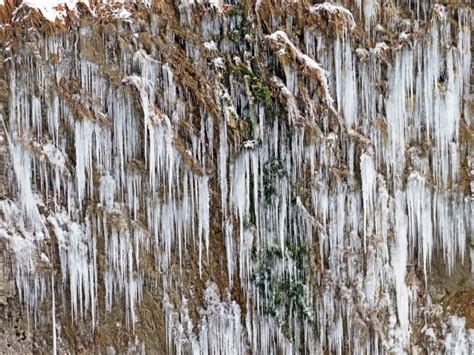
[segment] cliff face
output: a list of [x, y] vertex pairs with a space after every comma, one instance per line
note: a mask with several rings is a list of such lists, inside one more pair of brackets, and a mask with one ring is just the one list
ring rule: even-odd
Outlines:
[[473, 132], [470, 125], [471, 13], [468, 2], [346, 0], [322, 3], [305, 0], [215, 0], [147, 1], [131, 3], [64, 1], [43, 2], [0, 0], [2, 70], [0, 74], [0, 252], [1, 352], [258, 354], [283, 353], [470, 353], [474, 352], [474, 284], [470, 267], [474, 253], [472, 235]]

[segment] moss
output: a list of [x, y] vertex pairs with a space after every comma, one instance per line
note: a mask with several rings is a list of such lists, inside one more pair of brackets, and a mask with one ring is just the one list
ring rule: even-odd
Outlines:
[[[283, 250], [280, 246], [275, 245], [271, 246], [257, 254], [254, 249], [253, 257], [257, 265], [255, 270], [252, 275], [252, 279], [260, 294], [262, 300], [262, 313], [276, 318], [281, 327], [287, 332], [289, 332], [289, 327], [290, 317], [295, 316], [303, 321], [313, 322], [314, 318], [309, 305], [309, 298], [305, 281], [306, 277], [303, 266], [307, 263], [309, 256], [309, 247], [303, 242], [296, 242], [294, 243], [287, 243]], [[281, 273], [282, 268], [278, 267], [283, 261], [286, 266]], [[296, 267], [296, 270], [287, 270], [289, 265]]]
[[229, 5], [228, 14], [232, 16], [242, 15], [242, 11], [238, 5]]
[[255, 97], [263, 102], [265, 106], [268, 106], [271, 102], [271, 92], [268, 86], [267, 86], [260, 81], [254, 79], [254, 83], [252, 85], [252, 92], [255, 96]]
[[228, 37], [229, 37], [230, 40], [234, 42], [239, 42], [241, 38], [240, 33], [239, 31], [235, 30], [231, 32]]
[[271, 102], [272, 94], [269, 88], [255, 73], [252, 69], [243, 64], [235, 66], [231, 66], [230, 71], [234, 76], [241, 77], [249, 76], [251, 80], [251, 90], [256, 99], [261, 101], [266, 107], [269, 107]]
[[270, 203], [272, 199], [277, 193], [276, 184], [279, 179], [287, 175], [284, 169], [282, 161], [277, 158], [272, 158], [265, 164], [263, 172], [263, 184], [264, 190], [263, 192], [267, 203]]
[[233, 105], [231, 100], [230, 97], [226, 96], [225, 95], [222, 99], [222, 100], [224, 107], [232, 107]]
[[245, 65], [243, 64], [242, 64], [234, 66], [235, 65], [231, 65], [230, 70], [233, 75], [238, 76], [244, 77], [245, 75], [249, 76], [253, 79], [255, 76], [255, 75], [252, 70]]

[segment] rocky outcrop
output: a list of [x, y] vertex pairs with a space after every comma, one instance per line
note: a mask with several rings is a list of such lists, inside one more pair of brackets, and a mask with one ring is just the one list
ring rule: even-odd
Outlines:
[[395, 1], [230, 1], [204, 0], [112, 2], [98, 1], [63, 1], [41, 2], [0, 0], [2, 61], [4, 70], [0, 75], [0, 149], [5, 152], [0, 159], [0, 302], [9, 316], [2, 318], [2, 352], [119, 353], [338, 353], [471, 353], [474, 348], [472, 298], [472, 130], [470, 126], [471, 12], [468, 2]]

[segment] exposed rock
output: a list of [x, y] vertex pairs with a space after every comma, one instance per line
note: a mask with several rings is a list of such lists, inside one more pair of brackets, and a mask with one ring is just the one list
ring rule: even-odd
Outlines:
[[286, 0], [228, 1], [218, 0], [54, 1], [0, 0], [0, 232], [0, 353], [171, 353], [215, 354], [428, 353], [469, 354], [474, 351], [474, 302], [472, 218], [473, 174], [470, 77], [472, 12], [467, 1], [384, 1], [368, 0], [324, 2]]

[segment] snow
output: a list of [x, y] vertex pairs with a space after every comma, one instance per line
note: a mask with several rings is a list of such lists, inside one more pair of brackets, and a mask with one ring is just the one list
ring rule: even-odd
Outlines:
[[52, 144], [51, 143], [47, 143], [42, 147], [42, 151], [48, 159], [50, 163], [59, 168], [60, 169], [65, 169], [66, 159], [65, 155], [57, 148]]
[[216, 51], [218, 50], [217, 45], [214, 41], [209, 41], [211, 42], [204, 42], [204, 46], [207, 50], [212, 51]]
[[82, 2], [88, 5], [88, 0], [27, 0], [23, 0], [22, 5], [20, 6], [25, 6], [36, 9], [41, 12], [44, 17], [49, 21], [54, 22], [56, 19], [63, 20], [65, 16], [64, 8], [66, 8], [70, 11], [73, 11], [78, 3]]
[[[315, 74], [318, 79], [321, 89], [324, 101], [329, 105], [332, 105], [333, 101], [328, 87], [327, 80], [329, 73], [322, 68], [316, 61], [300, 51], [289, 39], [286, 33], [282, 31], [277, 31], [267, 37], [270, 41], [280, 48], [277, 52], [278, 57], [285, 56], [287, 48], [296, 55], [296, 59], [309, 69], [313, 73]], [[291, 70], [285, 66], [285, 71], [287, 78], [287, 86], [289, 86], [291, 92], [295, 93], [296, 88], [294, 84], [288, 84], [291, 80]]]
[[212, 61], [214, 65], [217, 69], [221, 69], [225, 68], [225, 63], [223, 58], [222, 57], [218, 57], [214, 59]]
[[[151, 0], [133, 0], [129, 1], [123, 0], [101, 0], [97, 3], [93, 3], [93, 5], [87, 0], [22, 0], [16, 8], [14, 14], [21, 8], [26, 7], [34, 9], [40, 12], [46, 20], [51, 22], [60, 21], [60, 22], [64, 21], [67, 16], [67, 11], [75, 11], [78, 4], [81, 3], [92, 9], [91, 10], [94, 15], [95, 6], [101, 6], [108, 3], [120, 3], [124, 4], [130, 2], [142, 3], [147, 6], [151, 6]], [[114, 9], [114, 14], [119, 18], [126, 20], [130, 18], [132, 15], [128, 10], [123, 7], [116, 11]], [[0, 5], [4, 5], [4, 0], [0, 0]], [[217, 4], [212, 4], [213, 7], [220, 8]]]
[[132, 15], [129, 11], [124, 8], [122, 8], [119, 13], [119, 18], [123, 19], [127, 19], [131, 17]]
[[331, 15], [336, 15], [334, 14], [340, 15], [344, 17], [347, 23], [347, 28], [351, 30], [355, 28], [356, 24], [355, 23], [354, 18], [351, 12], [342, 6], [330, 3], [331, 2], [325, 2], [323, 3], [314, 5], [310, 9], [310, 13], [315, 14], [315, 13], [324, 12]]

